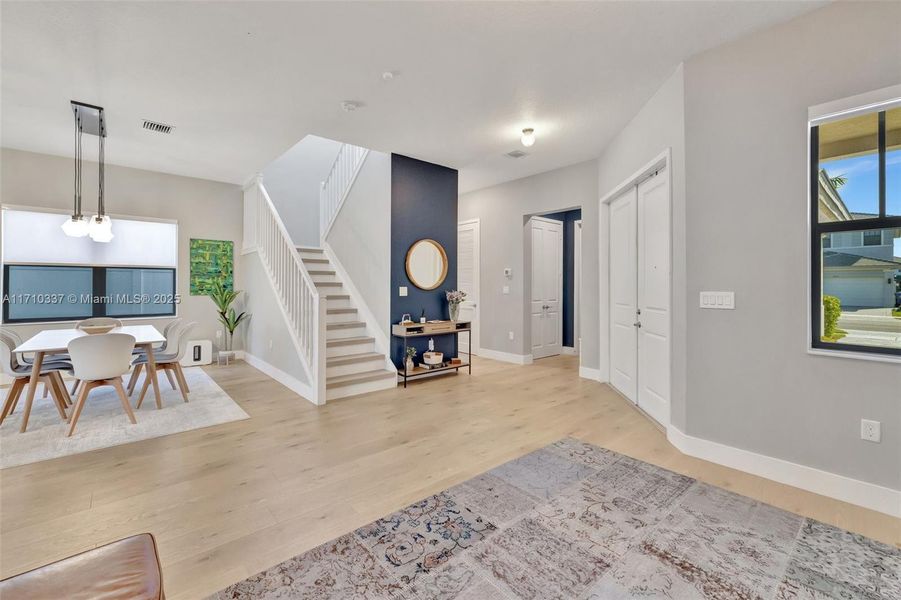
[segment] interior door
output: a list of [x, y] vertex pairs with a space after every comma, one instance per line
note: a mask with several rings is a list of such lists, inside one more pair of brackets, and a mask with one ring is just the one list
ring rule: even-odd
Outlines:
[[610, 243], [610, 327], [611, 384], [635, 404], [638, 399], [638, 360], [637, 237], [637, 190], [634, 186], [610, 203], [609, 237]]
[[461, 222], [458, 226], [458, 289], [467, 293], [467, 298], [460, 307], [459, 320], [471, 321], [472, 333], [462, 333], [458, 335], [458, 353], [469, 353], [471, 334], [472, 354], [478, 355], [479, 345], [479, 312], [480, 252], [480, 224], [478, 220]]
[[574, 347], [577, 354], [581, 355], [581, 319], [580, 315], [581, 305], [581, 293], [582, 247], [582, 220], [576, 220], [574, 224], [574, 287], [573, 310], [574, 315], [573, 319], [574, 323], [573, 331], [574, 337]]
[[670, 208], [668, 174], [664, 169], [637, 186], [638, 210], [638, 303], [640, 327], [638, 331], [638, 407], [664, 426], [669, 423], [670, 373], [670, 259]]
[[537, 217], [533, 217], [529, 220], [531, 247], [531, 353], [534, 360], [562, 353], [562, 344], [563, 322], [562, 316], [563, 276], [563, 222]]

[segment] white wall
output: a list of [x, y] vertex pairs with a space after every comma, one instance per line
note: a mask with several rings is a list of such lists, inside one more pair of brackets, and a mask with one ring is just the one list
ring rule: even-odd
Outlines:
[[[685, 63], [685, 92], [687, 252], [687, 387], [686, 427], [691, 435], [895, 489], [901, 489], [901, 365], [807, 354], [809, 244], [807, 234], [807, 107], [901, 83], [901, 3], [881, 3], [838, 3], [699, 55]], [[696, 304], [699, 290], [735, 290], [736, 311], [701, 311]], [[877, 444], [860, 440], [860, 418], [882, 421], [882, 442]]]
[[281, 156], [268, 165], [262, 172], [263, 183], [284, 224], [295, 245], [319, 247], [320, 243], [319, 218], [319, 196], [321, 182], [326, 179], [341, 147], [342, 143], [312, 135], [308, 135]]
[[[684, 427], [685, 419], [686, 322], [685, 203], [685, 153], [683, 68], [681, 64], [655, 94], [605, 149], [598, 161], [598, 191], [602, 198], [669, 147], [672, 164], [671, 173], [673, 229], [672, 234], [672, 284], [672, 354], [671, 421], [679, 428]], [[604, 251], [596, 268], [594, 261], [585, 260], [592, 270], [601, 271], [598, 304], [583, 305], [582, 313], [597, 309], [598, 315], [609, 315], [608, 296], [608, 260]], [[607, 318], [600, 318], [601, 326], [599, 360], [602, 380], [609, 380], [609, 331]], [[602, 225], [598, 229], [600, 248], [607, 249], [609, 232], [607, 223], [604, 219], [606, 211], [601, 210]], [[595, 339], [599, 335], [596, 330], [587, 334]]]
[[346, 271], [354, 286], [360, 294], [386, 337], [390, 336], [390, 272], [391, 246], [391, 155], [379, 152], [370, 151], [326, 239], [328, 244]]
[[[598, 193], [597, 162], [593, 160], [460, 195], [458, 209], [458, 220], [480, 219], [481, 236], [480, 303], [480, 346], [485, 349], [526, 356], [530, 351], [525, 335], [524, 283], [527, 279], [524, 272], [528, 264], [524, 256], [523, 226], [525, 216], [573, 208], [581, 208], [583, 224], [583, 253], [582, 286], [580, 303], [583, 308], [580, 323], [582, 342], [581, 365], [596, 370], [599, 364], [598, 325], [597, 312], [588, 309], [598, 305], [598, 274], [595, 261], [588, 258], [597, 256]], [[503, 273], [504, 267], [513, 267], [513, 279], [507, 280]], [[501, 288], [510, 285], [510, 294], [504, 295]], [[514, 331], [514, 341], [509, 340], [508, 331]]]
[[[234, 242], [236, 257], [235, 281], [236, 289], [241, 289], [243, 283], [241, 270], [237, 266], [237, 253], [241, 247], [242, 229], [242, 189], [236, 185], [111, 165], [106, 165], [106, 202], [109, 213], [113, 215], [174, 219], [178, 221], [178, 257], [177, 290], [182, 300], [177, 309], [178, 316], [199, 323], [191, 337], [216, 341], [215, 333], [221, 329], [212, 301], [206, 296], [191, 296], [189, 292], [189, 242], [191, 238], [230, 240]], [[72, 211], [73, 159], [27, 152], [4, 148], [0, 154], [0, 201], [4, 204], [40, 207]], [[86, 213], [96, 207], [96, 164], [85, 162], [83, 201]], [[26, 338], [41, 329], [71, 327], [71, 324], [42, 324], [37, 326], [23, 325], [13, 326]], [[133, 320], [137, 324], [153, 324], [162, 330], [168, 319]], [[240, 347], [241, 339], [236, 335], [235, 346]]]

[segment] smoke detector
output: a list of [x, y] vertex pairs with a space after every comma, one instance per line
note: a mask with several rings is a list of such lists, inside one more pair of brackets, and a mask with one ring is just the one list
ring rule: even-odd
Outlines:
[[353, 112], [362, 105], [357, 102], [353, 101], [343, 101], [341, 104], [341, 108], [346, 112]]
[[510, 158], [517, 159], [522, 158], [528, 156], [528, 153], [524, 152], [520, 150], [512, 150], [504, 155]]
[[174, 126], [166, 124], [145, 119], [143, 122], [142, 128], [149, 131], [166, 134], [170, 134], [174, 130]]

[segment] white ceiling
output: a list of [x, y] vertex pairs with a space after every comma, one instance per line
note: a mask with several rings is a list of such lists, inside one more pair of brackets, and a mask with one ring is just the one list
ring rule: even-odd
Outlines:
[[[67, 101], [74, 99], [105, 106], [108, 113], [107, 161], [119, 164], [240, 184], [309, 133], [389, 152], [395, 152], [461, 169], [461, 192], [594, 158], [681, 61], [695, 53], [818, 7], [821, 2], [726, 2], [468, 3], [70, 2], [2, 2], [2, 24], [2, 138], [2, 146], [71, 156], [73, 120]], [[519, 130], [533, 125], [538, 139], [527, 158], [514, 160], [502, 155], [518, 147]], [[172, 136], [149, 133], [139, 128], [144, 117], [176, 126]], [[343, 99], [364, 104], [353, 113], [342, 112]], [[396, 71], [393, 81], [382, 81], [381, 72]]]

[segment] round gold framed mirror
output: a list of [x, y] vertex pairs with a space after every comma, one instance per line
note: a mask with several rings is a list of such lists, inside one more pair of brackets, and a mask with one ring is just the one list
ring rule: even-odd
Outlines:
[[421, 239], [411, 245], [406, 255], [405, 268], [408, 277], [415, 286], [424, 290], [434, 290], [443, 283], [447, 275], [448, 267], [448, 259], [445, 251], [441, 244], [432, 239]]

